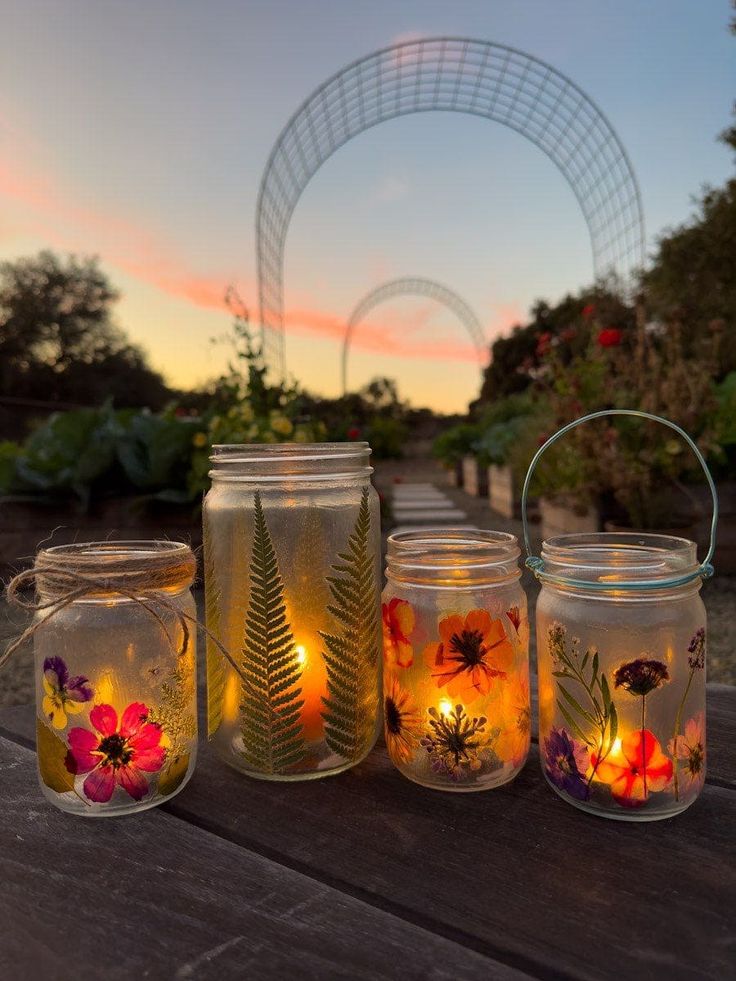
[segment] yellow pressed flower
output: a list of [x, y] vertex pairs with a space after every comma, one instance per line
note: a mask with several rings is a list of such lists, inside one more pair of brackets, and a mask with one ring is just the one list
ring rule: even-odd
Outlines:
[[208, 445], [209, 440], [207, 434], [203, 432], [198, 432], [194, 434], [192, 442], [194, 446], [198, 448], [202, 448]]

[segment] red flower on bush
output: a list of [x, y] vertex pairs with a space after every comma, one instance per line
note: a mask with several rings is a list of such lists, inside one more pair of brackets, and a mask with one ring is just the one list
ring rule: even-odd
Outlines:
[[589, 303], [583, 307], [582, 312], [582, 316], [585, 320], [589, 320], [595, 316], [596, 311], [595, 304]]
[[360, 439], [361, 433], [360, 429], [357, 426], [353, 426], [347, 430], [347, 435], [348, 439], [352, 441]]
[[544, 332], [539, 336], [536, 348], [536, 353], [538, 357], [544, 356], [550, 348], [552, 336], [550, 332]]
[[599, 332], [597, 340], [599, 345], [605, 348], [614, 347], [620, 345], [623, 337], [623, 334], [621, 330], [617, 328], [604, 328]]
[[573, 327], [566, 327], [562, 332], [560, 336], [563, 341], [568, 342], [572, 341], [576, 335], [576, 329]]

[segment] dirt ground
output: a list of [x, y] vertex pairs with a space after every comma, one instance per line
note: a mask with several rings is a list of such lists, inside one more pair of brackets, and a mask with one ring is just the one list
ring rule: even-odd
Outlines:
[[[479, 527], [512, 532], [521, 538], [521, 521], [506, 519], [491, 511], [486, 500], [472, 497], [463, 491], [450, 487], [443, 471], [430, 459], [420, 457], [400, 461], [380, 462], [373, 477], [377, 488], [389, 499], [395, 483], [430, 482], [439, 486], [456, 505], [467, 513], [467, 523]], [[702, 595], [708, 612], [709, 643], [708, 654], [708, 681], [736, 685], [736, 577], [719, 576], [717, 570], [714, 579], [705, 584]], [[32, 652], [27, 644], [25, 649], [18, 652], [0, 671], [0, 706], [26, 703], [33, 699]], [[9, 609], [4, 599], [0, 598], [0, 651], [4, 650], [8, 642], [23, 630], [26, 620], [19, 611]], [[527, 591], [532, 613], [538, 592], [537, 582], [526, 570], [522, 581]], [[532, 545], [537, 555], [540, 543], [537, 526], [532, 526]], [[202, 615], [202, 589], [197, 589], [195, 594]]]

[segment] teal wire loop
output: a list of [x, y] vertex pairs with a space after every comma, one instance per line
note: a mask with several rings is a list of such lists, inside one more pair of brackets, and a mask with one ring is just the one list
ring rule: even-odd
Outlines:
[[540, 581], [598, 591], [611, 590], [611, 584], [570, 579], [546, 572], [543, 559], [532, 554], [527, 511], [528, 494], [533, 474], [540, 458], [547, 449], [574, 428], [592, 420], [609, 416], [629, 416], [657, 422], [676, 432], [687, 444], [702, 467], [711, 493], [713, 508], [710, 530], [709, 547], [705, 558], [698, 568], [680, 577], [658, 581], [630, 581], [616, 582], [615, 590], [651, 590], [671, 588], [686, 584], [699, 578], [704, 580], [712, 577], [715, 571], [711, 562], [715, 550], [716, 536], [719, 508], [717, 489], [705, 459], [694, 441], [681, 427], [667, 419], [640, 410], [626, 409], [611, 409], [598, 411], [579, 418], [563, 427], [549, 438], [536, 452], [529, 466], [522, 489], [521, 504], [524, 544], [527, 555], [525, 564]]

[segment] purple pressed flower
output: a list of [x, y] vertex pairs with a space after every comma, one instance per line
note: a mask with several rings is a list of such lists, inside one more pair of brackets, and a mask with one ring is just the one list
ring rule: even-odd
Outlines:
[[68, 669], [62, 657], [56, 656], [44, 659], [43, 670], [43, 685], [44, 691], [43, 710], [54, 727], [64, 729], [67, 723], [67, 713], [76, 714], [82, 710], [84, 704], [92, 699], [93, 693], [88, 677], [80, 676], [69, 677]]
[[667, 666], [663, 662], [653, 659], [639, 658], [619, 666], [614, 675], [615, 688], [622, 687], [628, 692], [634, 695], [643, 697], [670, 680]]
[[545, 761], [545, 770], [548, 777], [554, 785], [576, 799], [586, 800], [590, 792], [584, 776], [588, 765], [588, 751], [586, 747], [576, 742], [564, 728], [560, 729], [553, 727], [548, 738], [544, 739]]
[[705, 628], [702, 627], [697, 630], [688, 647], [689, 656], [688, 661], [691, 669], [695, 669], [702, 670], [704, 666], [706, 641], [705, 634]]

